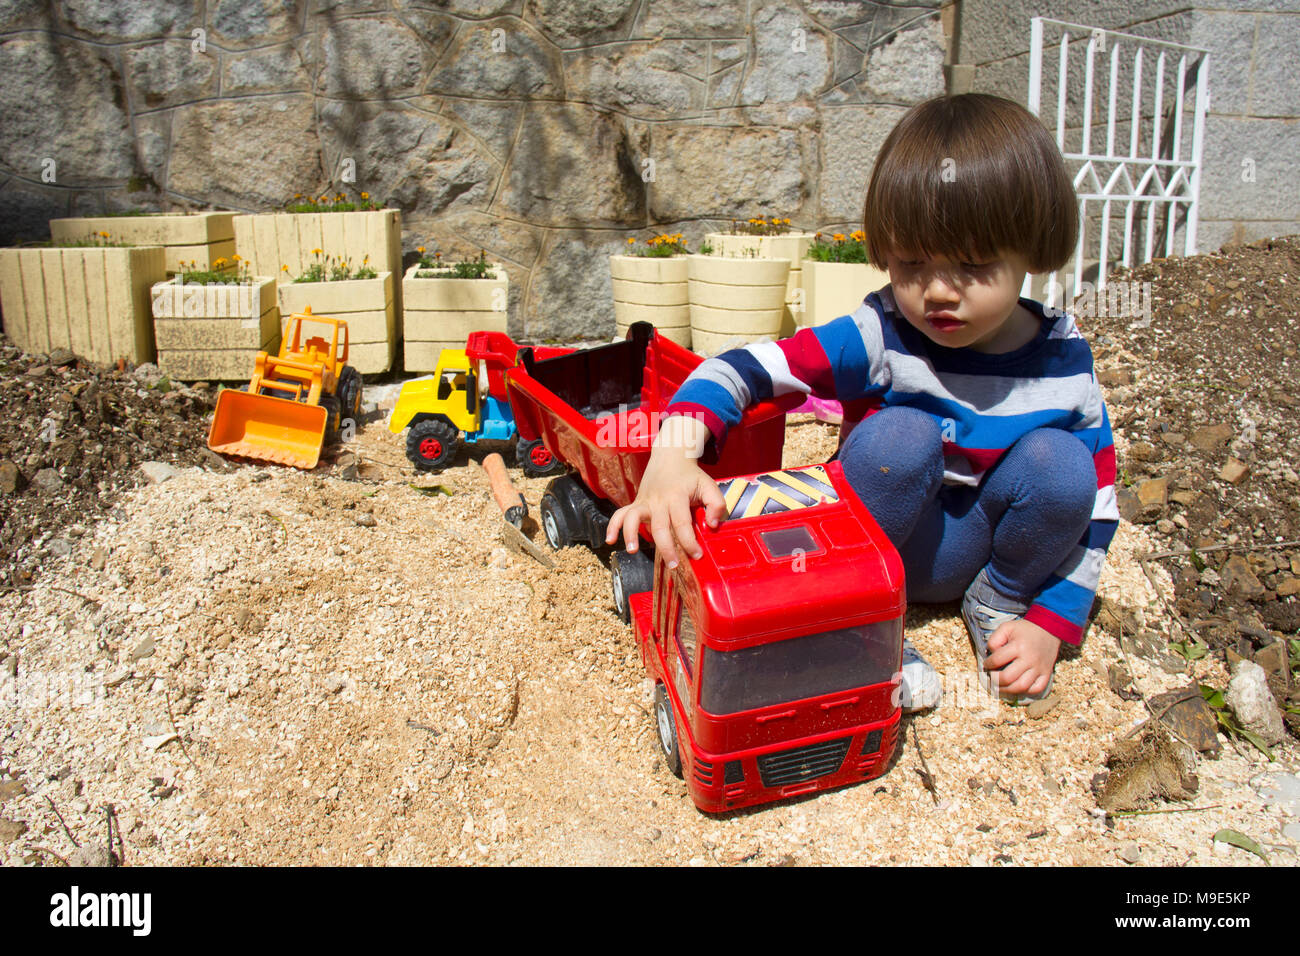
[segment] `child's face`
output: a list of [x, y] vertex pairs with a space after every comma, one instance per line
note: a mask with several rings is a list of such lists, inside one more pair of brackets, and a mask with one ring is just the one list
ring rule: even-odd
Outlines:
[[952, 348], [970, 348], [980, 352], [1000, 353], [1014, 350], [1032, 340], [1037, 330], [1037, 322], [1028, 311], [1018, 306], [1018, 296], [1028, 267], [1022, 257], [1012, 252], [991, 260], [952, 260], [942, 257], [929, 257], [895, 250], [888, 255], [887, 264], [895, 299], [908, 322], [937, 344]]

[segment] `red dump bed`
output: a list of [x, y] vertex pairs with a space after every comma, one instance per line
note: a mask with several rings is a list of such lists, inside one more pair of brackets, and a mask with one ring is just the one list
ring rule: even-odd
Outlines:
[[[634, 500], [663, 411], [684, 380], [702, 361], [701, 357], [658, 334], [648, 323], [635, 323], [623, 341], [546, 359], [526, 348], [520, 351], [519, 364], [508, 369], [505, 377], [511, 406], [521, 438], [542, 440], [551, 453], [571, 467], [592, 492], [621, 507]], [[739, 424], [729, 431], [722, 455], [711, 461], [707, 453], [700, 465], [714, 478], [780, 469], [786, 409], [803, 398], [797, 394], [783, 401], [762, 402], [745, 411]]]

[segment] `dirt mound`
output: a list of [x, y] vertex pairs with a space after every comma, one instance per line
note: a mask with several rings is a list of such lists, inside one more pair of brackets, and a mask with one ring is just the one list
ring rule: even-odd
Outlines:
[[166, 380], [151, 364], [132, 371], [108, 369], [78, 360], [64, 349], [49, 355], [28, 355], [7, 343], [0, 343], [0, 584], [25, 585], [46, 558], [70, 553], [69, 539], [82, 536], [121, 490], [141, 480], [136, 466], [150, 460], [182, 465], [203, 461], [210, 404], [207, 389], [194, 389]]

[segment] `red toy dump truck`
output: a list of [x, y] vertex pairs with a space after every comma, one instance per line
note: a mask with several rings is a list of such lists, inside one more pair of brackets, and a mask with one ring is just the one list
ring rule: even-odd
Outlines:
[[[900, 714], [896, 695], [905, 609], [901, 558], [849, 486], [838, 463], [781, 470], [785, 410], [767, 401], [750, 408], [731, 432], [720, 460], [703, 466], [718, 481], [730, 514], [717, 530], [707, 528], [702, 507], [692, 516], [702, 558], [684, 560], [671, 572], [661, 559], [615, 550], [611, 562], [615, 606], [625, 621], [631, 620], [647, 671], [655, 683], [655, 719], [666, 766], [684, 779], [697, 808], [719, 812], [870, 779], [887, 770], [897, 742]], [[546, 361], [527, 354], [505, 375], [521, 437], [538, 438], [575, 473], [552, 480], [542, 500], [542, 524], [550, 544], [556, 548], [580, 541], [602, 546], [610, 513], [633, 499], [648, 460], [658, 415], [700, 358], [638, 323], [625, 341]]]

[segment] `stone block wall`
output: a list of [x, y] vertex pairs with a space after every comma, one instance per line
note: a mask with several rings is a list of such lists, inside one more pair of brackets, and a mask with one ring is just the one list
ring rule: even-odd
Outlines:
[[[1031, 17], [1042, 16], [1208, 50], [1210, 99], [1206, 120], [1197, 247], [1201, 252], [1217, 250], [1225, 243], [1300, 233], [1300, 75], [1296, 70], [1296, 51], [1300, 49], [1300, 0], [1227, 0], [1189, 4], [1175, 0], [1145, 0], [1139, 3], [1104, 0], [959, 0], [948, 15], [954, 23], [948, 70], [951, 92], [985, 91], [1027, 102]], [[1067, 129], [1078, 131], [1082, 97], [1078, 89], [1070, 89]], [[1097, 58], [1095, 80], [1104, 93], [1109, 74], [1109, 56]], [[1195, 91], [1187, 91], [1188, 121], [1184, 129], [1183, 156], [1191, 156], [1190, 112]], [[1044, 57], [1044, 76], [1056, 76], [1056, 51]], [[1099, 98], [1093, 123], [1104, 120], [1105, 100]], [[1128, 90], [1128, 68], [1121, 70], [1119, 90]], [[1126, 118], [1131, 106], [1120, 96], [1118, 114]], [[1151, 77], [1155, 61], [1144, 60], [1144, 76]], [[1177, 230], [1176, 252], [1182, 252], [1182, 229]], [[1127, 125], [1121, 125], [1122, 141], [1127, 142]], [[1104, 147], [1104, 135], [1093, 142]]]
[[683, 232], [691, 242], [739, 217], [781, 215], [810, 230], [857, 227], [871, 162], [887, 131], [910, 104], [944, 91], [945, 37], [936, 0], [296, 0], [0, 0], [0, 244], [48, 237], [47, 219], [117, 210], [214, 207], [271, 212], [295, 195], [336, 190], [346, 170], [355, 169], [351, 192], [365, 190], [401, 209], [407, 258], [421, 245], [450, 257], [484, 250], [510, 272], [512, 332], [536, 338], [612, 335], [614, 324], [607, 254], [654, 230]]

